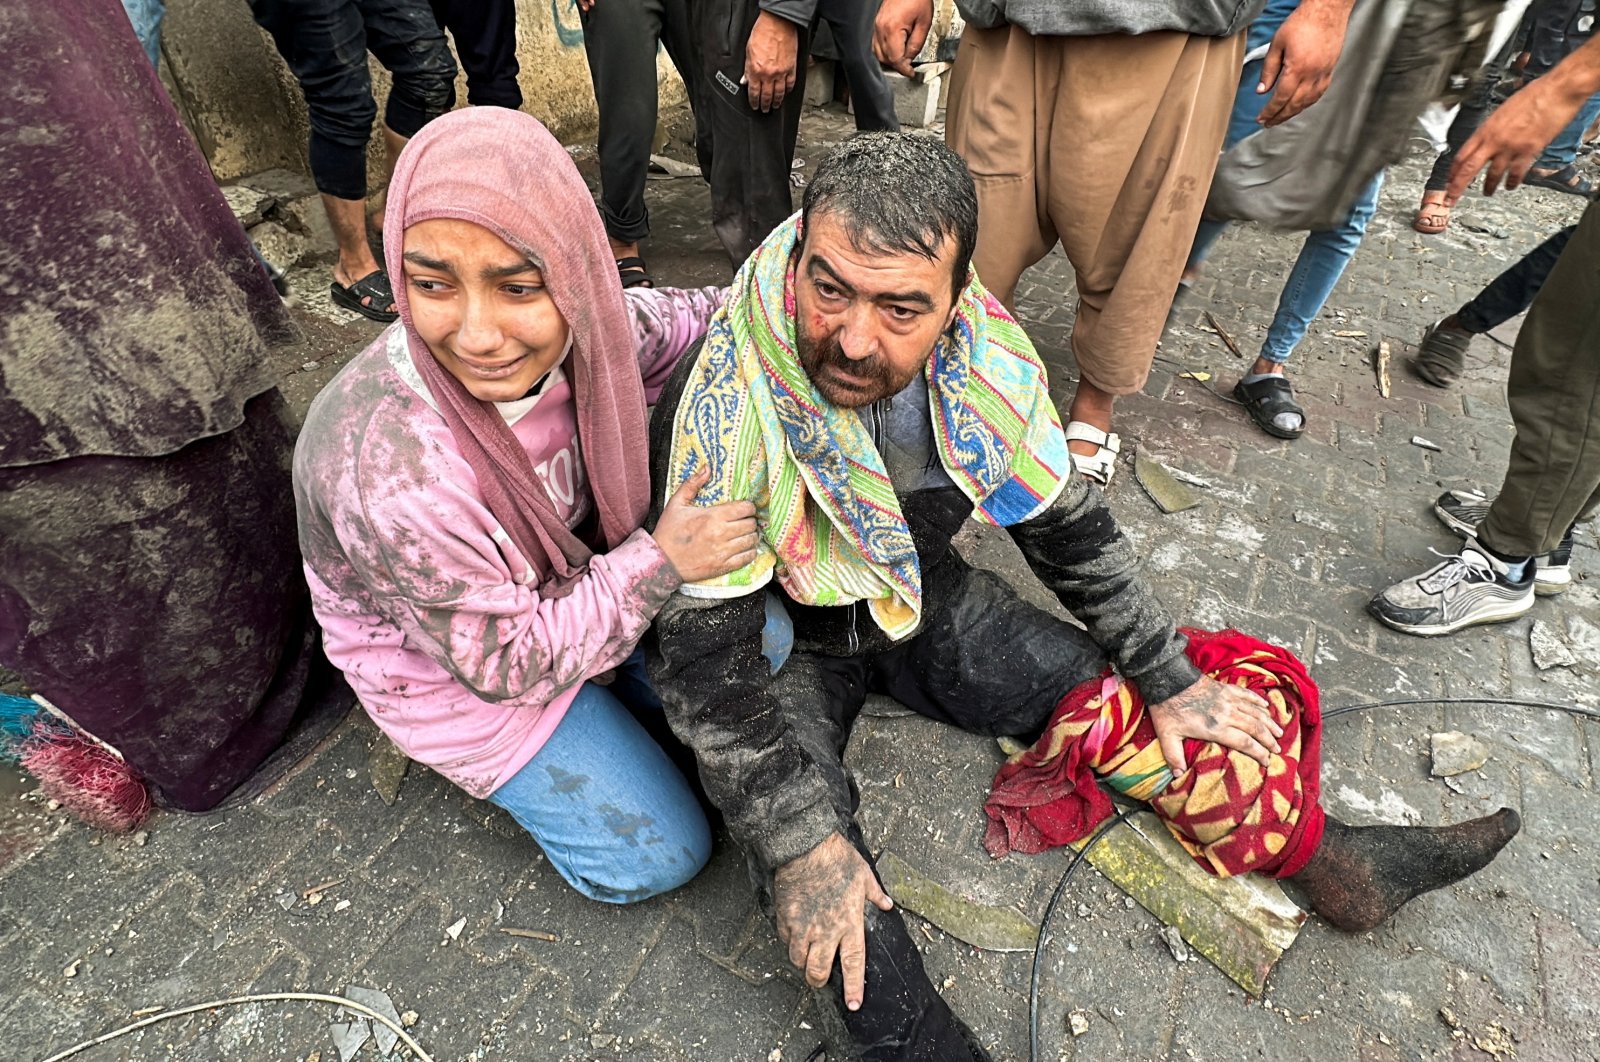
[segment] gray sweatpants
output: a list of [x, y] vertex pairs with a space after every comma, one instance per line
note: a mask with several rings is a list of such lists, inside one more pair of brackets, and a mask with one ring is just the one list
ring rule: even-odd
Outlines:
[[1532, 306], [1515, 345], [1508, 382], [1508, 402], [1516, 431], [1505, 481], [1478, 535], [1484, 543], [1499, 553], [1515, 556], [1541, 555], [1554, 549], [1574, 522], [1590, 515], [1600, 504], [1600, 204], [1591, 203]]

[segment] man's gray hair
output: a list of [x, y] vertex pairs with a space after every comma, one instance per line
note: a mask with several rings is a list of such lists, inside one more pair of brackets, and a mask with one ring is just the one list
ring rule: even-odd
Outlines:
[[956, 249], [952, 280], [953, 295], [958, 298], [965, 285], [977, 235], [978, 211], [974, 184], [964, 161], [939, 139], [910, 133], [872, 132], [859, 134], [843, 142], [822, 161], [805, 192], [802, 209], [804, 231], [809, 234], [814, 217], [825, 213], [841, 223], [853, 244], [860, 250], [891, 254], [913, 253], [936, 260], [947, 236], [954, 238]]

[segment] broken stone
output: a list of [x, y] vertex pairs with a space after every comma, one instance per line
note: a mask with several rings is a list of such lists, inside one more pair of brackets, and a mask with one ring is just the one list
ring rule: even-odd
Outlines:
[[1175, 960], [1179, 962], [1187, 962], [1190, 958], [1190, 952], [1179, 930], [1174, 926], [1167, 925], [1161, 929], [1159, 935], [1168, 948]]
[[1484, 743], [1469, 735], [1459, 732], [1451, 731], [1431, 735], [1431, 772], [1434, 777], [1448, 778], [1481, 768], [1489, 758], [1489, 749]]
[[1541, 670], [1546, 670], [1556, 667], [1572, 667], [1577, 661], [1562, 633], [1543, 620], [1535, 620], [1531, 627], [1529, 637], [1530, 648], [1535, 666]]
[[[330, 1023], [329, 1032], [342, 1062], [350, 1062], [355, 1058], [372, 1034], [369, 1022], [364, 1019]], [[338, 1015], [347, 1015], [342, 1009]]]
[[82, 959], [75, 959], [63, 969], [63, 976], [66, 978], [74, 978], [77, 976], [79, 967], [82, 962]]
[[243, 185], [233, 185], [220, 188], [222, 194], [230, 209], [243, 228], [249, 228], [261, 222], [273, 201], [272, 196], [258, 189]]
[[[366, 1007], [398, 1024], [402, 1020], [388, 994], [376, 989], [353, 985], [346, 988], [343, 995], [347, 998]], [[381, 1023], [374, 1023], [372, 1033], [380, 1054], [387, 1054], [393, 1049], [399, 1038], [394, 1029]]]
[[403, 1027], [408, 1028], [415, 1026], [419, 1019], [419, 1013], [413, 1010], [407, 1010], [400, 1015], [400, 1023]]
[[612, 1034], [595, 1033], [589, 1037], [592, 1048], [603, 1048], [609, 1046], [616, 1040], [616, 1036]]
[[1442, 447], [1435, 443], [1423, 437], [1414, 435], [1410, 440], [1412, 444], [1421, 448], [1436, 452], [1442, 452]]
[[451, 940], [459, 939], [460, 934], [464, 929], [467, 923], [467, 919], [463, 917], [445, 929], [447, 934]]
[[148, 832], [144, 830], [139, 830], [132, 835], [132, 841], [136, 846], [143, 847], [147, 845], [149, 837]]
[[1164, 514], [1174, 514], [1201, 505], [1201, 499], [1197, 493], [1177, 481], [1169, 471], [1141, 448], [1136, 452], [1134, 467], [1136, 478], [1145, 492]]
[[702, 176], [698, 165], [678, 161], [667, 156], [658, 154], [650, 156], [648, 179], [670, 179]]
[[877, 868], [885, 890], [898, 906], [922, 917], [947, 933], [975, 947], [990, 951], [1032, 951], [1037, 941], [1038, 928], [1020, 912], [1012, 908], [988, 906], [964, 899], [914, 869], [892, 851], [886, 849], [879, 858]]
[[1069, 1015], [1069, 1027], [1073, 1037], [1079, 1037], [1087, 1033], [1089, 1026], [1088, 1014], [1083, 1011], [1074, 1009]]
[[387, 806], [393, 806], [397, 800], [399, 788], [409, 768], [410, 760], [387, 736], [380, 736], [369, 754], [368, 763], [369, 776], [377, 793]]
[[282, 909], [286, 911], [290, 909], [295, 905], [297, 898], [293, 893], [281, 893], [274, 899]]
[[309, 250], [307, 238], [291, 232], [275, 222], [264, 221], [249, 229], [248, 235], [264, 259], [280, 269], [287, 270], [296, 265]]

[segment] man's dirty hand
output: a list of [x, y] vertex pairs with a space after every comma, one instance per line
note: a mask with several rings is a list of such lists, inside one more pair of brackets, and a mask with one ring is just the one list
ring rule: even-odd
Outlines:
[[743, 79], [751, 107], [766, 113], [777, 108], [796, 83], [798, 55], [798, 27], [782, 17], [763, 11], [756, 19], [746, 46], [746, 61]]
[[1342, 48], [1352, 0], [1306, 0], [1284, 22], [1274, 37], [1264, 60], [1257, 93], [1274, 92], [1257, 119], [1264, 126], [1270, 127], [1286, 121], [1318, 101], [1327, 89]]
[[827, 983], [837, 954], [843, 978], [845, 1004], [852, 1012], [860, 1007], [864, 997], [865, 951], [865, 904], [869, 902], [887, 912], [893, 907], [869, 864], [841, 834], [834, 833], [810, 851], [777, 869], [774, 882], [774, 901], [779, 939], [787, 946], [791, 963], [804, 971], [806, 982], [815, 989]]
[[1169, 699], [1148, 708], [1164, 758], [1176, 776], [1188, 770], [1182, 742], [1187, 738], [1217, 743], [1251, 757], [1265, 767], [1269, 765], [1271, 756], [1281, 751], [1278, 741], [1284, 730], [1273, 718], [1265, 699], [1242, 687], [1222, 683], [1203, 675], [1197, 682]]
[[1572, 119], [1586, 97], [1574, 97], [1558, 77], [1546, 75], [1514, 93], [1490, 115], [1457, 153], [1449, 178], [1444, 199], [1445, 206], [1455, 206], [1479, 171], [1485, 171], [1483, 195], [1492, 195], [1503, 183], [1506, 190], [1514, 190], [1547, 146]]
[[683, 581], [690, 583], [721, 576], [756, 560], [759, 537], [755, 505], [745, 500], [706, 506], [696, 505], [694, 498], [710, 479], [709, 469], [702, 467], [686, 480], [667, 503], [651, 535]]
[[876, 17], [872, 51], [880, 64], [908, 77], [913, 76], [912, 61], [921, 51], [931, 28], [933, 16], [933, 0], [884, 0]]

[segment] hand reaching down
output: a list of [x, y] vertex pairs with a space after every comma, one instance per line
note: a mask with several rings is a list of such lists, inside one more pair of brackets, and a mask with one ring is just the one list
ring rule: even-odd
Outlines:
[[843, 977], [845, 1003], [850, 1010], [858, 1010], [863, 1000], [866, 957], [865, 940], [865, 904], [869, 902], [885, 912], [894, 908], [891, 899], [883, 892], [870, 865], [842, 835], [836, 832], [805, 854], [779, 867], [774, 878], [774, 901], [779, 939], [787, 946], [791, 963], [804, 971], [807, 984], [818, 989], [827, 982], [837, 954]]
[[1278, 740], [1284, 729], [1273, 719], [1266, 701], [1257, 694], [1242, 687], [1222, 683], [1203, 675], [1196, 683], [1163, 702], [1147, 707], [1164, 757], [1176, 777], [1188, 770], [1182, 742], [1187, 738], [1217, 743], [1251, 757], [1265, 767], [1269, 765], [1271, 756], [1281, 751]]

